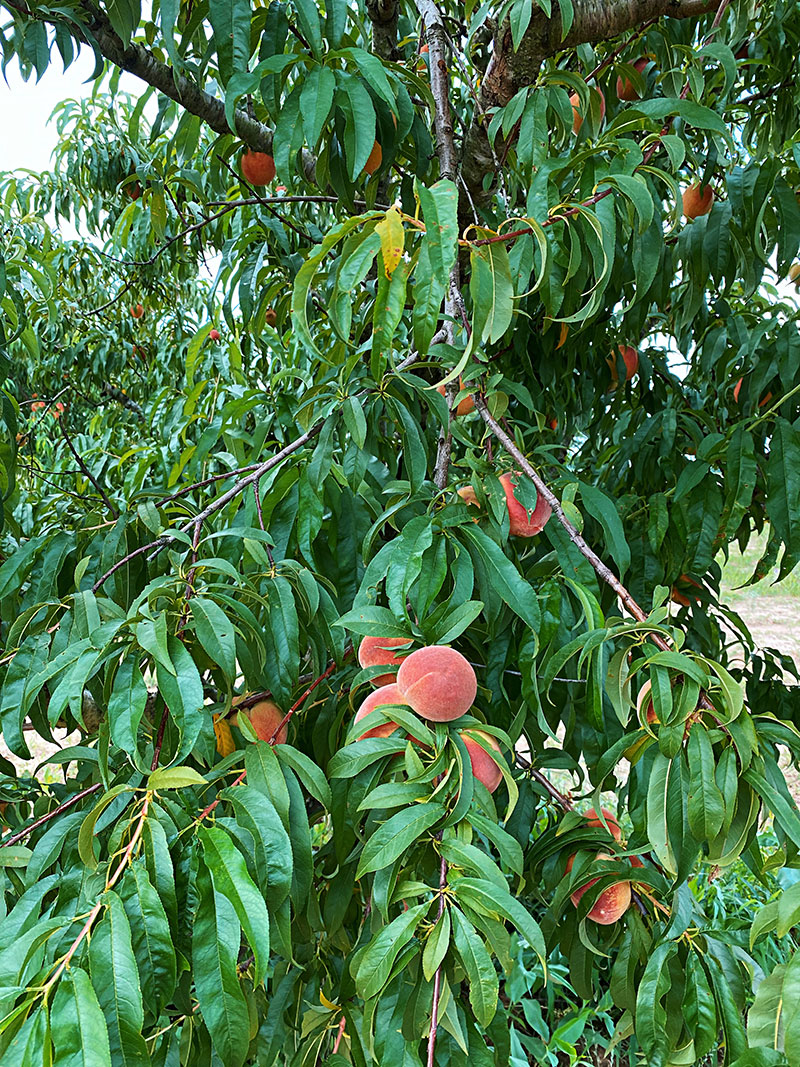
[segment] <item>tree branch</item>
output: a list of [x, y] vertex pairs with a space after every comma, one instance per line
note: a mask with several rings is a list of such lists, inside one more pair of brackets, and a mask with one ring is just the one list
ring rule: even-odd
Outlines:
[[[549, 19], [541, 9], [535, 9], [528, 28], [515, 53], [507, 18], [499, 28], [494, 37], [493, 53], [481, 86], [480, 98], [482, 110], [504, 107], [520, 89], [535, 83], [544, 61], [559, 52], [583, 44], [604, 41], [663, 17], [698, 18], [719, 6], [716, 0], [582, 0], [574, 5], [574, 19], [566, 38], [562, 40], [560, 12], [556, 4]], [[480, 112], [476, 111], [465, 142], [462, 161], [462, 174], [475, 202], [484, 203], [492, 196], [492, 189], [484, 190], [484, 179], [494, 172], [493, 152]]]
[[102, 783], [97, 783], [75, 794], [8, 839], [0, 842], [0, 848], [13, 845], [24, 839], [38, 828], [69, 809], [83, 799], [95, 793], [102, 788]]
[[382, 59], [390, 61], [400, 61], [402, 56], [397, 46], [398, 20], [398, 0], [366, 0], [366, 8], [368, 16], [372, 24], [372, 50]]
[[447, 36], [442, 17], [436, 4], [431, 0], [416, 0], [416, 5], [425, 25], [426, 39], [429, 49], [431, 90], [434, 98], [434, 130], [441, 177], [447, 178], [455, 182], [457, 178], [458, 160], [455, 147], [453, 121], [449, 98], [450, 83], [448, 66], [445, 59], [447, 46]]
[[59, 423], [62, 435], [69, 450], [83, 473], [95, 487], [112, 516], [116, 519], [119, 517], [119, 513], [109, 498], [100, 484], [90, 471], [75, 448], [67, 432], [63, 422]]

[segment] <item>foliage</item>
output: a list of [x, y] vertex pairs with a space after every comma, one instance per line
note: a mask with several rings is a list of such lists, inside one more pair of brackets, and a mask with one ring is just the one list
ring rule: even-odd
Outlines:
[[[779, 562], [784, 578], [800, 559], [800, 343], [795, 295], [784, 281], [800, 247], [796, 4], [676, 3], [621, 4], [449, 5], [368, 4], [275, 2], [36, 4], [5, 0], [4, 60], [39, 78], [87, 47], [99, 61], [92, 96], [60, 105], [53, 173], [2, 176], [0, 692], [4, 837], [0, 841], [0, 1064], [448, 1065], [578, 1061], [593, 1046], [649, 1064], [800, 1064], [800, 955], [794, 953], [800, 816], [782, 768], [799, 757], [797, 666], [777, 653], [758, 653], [741, 619], [721, 603], [718, 555], [770, 531], [754, 582]], [[476, 705], [455, 723], [424, 722], [409, 708], [391, 708], [400, 731], [360, 740], [351, 719], [381, 668], [359, 668], [352, 651], [364, 635], [459, 647], [479, 676]], [[511, 538], [501, 473], [521, 470], [516, 496], [531, 511], [542, 493], [558, 505], [540, 535]], [[503, 782], [491, 795], [478, 778], [459, 730], [476, 725], [501, 743]], [[232, 702], [269, 695], [287, 715], [288, 743], [256, 737]], [[277, 183], [253, 190], [239, 177], [242, 146], [274, 154]], [[633, 906], [607, 927], [588, 917], [599, 895], [633, 879]], [[697, 180], [714, 187], [712, 211], [690, 222], [680, 217], [680, 189]], [[580, 816], [614, 790], [624, 842]], [[31, 770], [18, 768], [63, 728], [80, 738]], [[149, 85], [137, 99], [119, 91], [122, 67]], [[616, 75], [629, 78], [639, 99], [618, 100]], [[619, 345], [639, 350], [629, 380]], [[729, 898], [744, 885], [749, 907], [736, 912]], [[570, 776], [569, 796], [553, 786], [554, 771]], [[454, 492], [471, 484], [478, 510]], [[574, 133], [573, 91], [585, 119]], [[475, 412], [449, 414], [471, 394]]]

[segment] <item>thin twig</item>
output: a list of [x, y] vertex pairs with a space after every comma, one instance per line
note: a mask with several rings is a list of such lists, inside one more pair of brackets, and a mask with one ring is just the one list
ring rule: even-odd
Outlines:
[[97, 783], [77, 793], [8, 839], [0, 842], [0, 848], [13, 845], [24, 839], [37, 829], [73, 806], [83, 799], [95, 793], [102, 788], [102, 783]]
[[[431, 1017], [431, 1023], [428, 1040], [427, 1061], [427, 1067], [434, 1067], [435, 1048], [438, 1025], [438, 1013], [441, 990], [441, 972], [442, 964], [440, 963], [435, 973]], [[439, 898], [438, 919], [440, 920], [444, 910], [444, 894], [447, 884], [447, 862], [442, 855], [440, 866]]]
[[69, 450], [83, 473], [95, 487], [108, 509], [115, 519], [119, 518], [119, 513], [111, 501], [98, 481], [90, 471], [75, 448], [67, 432], [63, 422], [59, 421], [60, 430]]

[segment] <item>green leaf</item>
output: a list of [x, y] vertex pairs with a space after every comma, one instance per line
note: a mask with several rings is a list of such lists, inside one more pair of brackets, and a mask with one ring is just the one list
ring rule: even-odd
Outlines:
[[157, 1017], [173, 993], [176, 981], [176, 960], [172, 937], [164, 907], [145, 870], [139, 863], [133, 863], [119, 884], [119, 893], [124, 905], [130, 928], [132, 945], [140, 978], [144, 1005], [147, 1012]]
[[447, 953], [450, 943], [451, 929], [450, 908], [446, 907], [426, 938], [422, 959], [422, 968], [426, 981], [430, 982]]
[[496, 543], [481, 530], [475, 527], [461, 527], [459, 532], [473, 546], [491, 578], [496, 591], [502, 599], [531, 629], [534, 633], [538, 633], [541, 621], [538, 599], [532, 586], [524, 580], [517, 569]]
[[234, 683], [236, 674], [235, 628], [221, 608], [212, 600], [201, 597], [193, 597], [189, 602], [195, 630], [199, 641], [213, 663], [219, 666], [228, 680]]
[[299, 26], [310, 47], [315, 58], [320, 58], [326, 50], [326, 43], [323, 38], [319, 8], [313, 0], [293, 0]]
[[330, 787], [320, 767], [301, 751], [287, 744], [283, 744], [275, 747], [275, 752], [279, 762], [287, 764], [293, 769], [309, 793], [322, 803], [326, 810], [331, 811], [332, 801]]
[[10, 846], [0, 849], [0, 867], [23, 868], [27, 866], [33, 854], [32, 850], [24, 846], [18, 845], [16, 846]]
[[364, 847], [356, 874], [356, 878], [388, 866], [401, 856], [416, 840], [442, 818], [445, 810], [441, 804], [430, 802], [425, 804], [414, 805], [390, 817], [368, 840]]
[[239, 980], [237, 966], [241, 932], [234, 908], [224, 895], [215, 891], [210, 875], [202, 863], [197, 872], [197, 906], [192, 927], [192, 958], [194, 983], [201, 1013], [215, 1049], [224, 1067], [243, 1067], [250, 1043], [250, 1024], [248, 1008]]
[[136, 656], [129, 650], [116, 671], [108, 705], [108, 715], [111, 737], [115, 746], [132, 756], [137, 765], [139, 762], [138, 735], [139, 726], [145, 710], [148, 696], [147, 687], [138, 665]]
[[193, 768], [185, 765], [166, 768], [160, 768], [150, 774], [147, 785], [148, 790], [159, 790], [178, 789], [196, 786], [203, 786], [207, 785], [206, 779]]
[[409, 908], [384, 927], [369, 944], [360, 958], [358, 969], [355, 975], [356, 987], [359, 993], [365, 1000], [378, 994], [386, 983], [398, 954], [413, 936], [418, 923], [429, 909], [431, 901], [426, 902]]
[[466, 971], [469, 987], [470, 1003], [478, 1023], [483, 1027], [489, 1026], [496, 1012], [499, 993], [499, 982], [496, 969], [483, 941], [461, 911], [453, 906], [452, 910], [453, 937], [456, 949]]
[[205, 697], [203, 685], [199, 672], [189, 652], [178, 638], [170, 637], [168, 642], [169, 656], [175, 670], [175, 674], [166, 669], [161, 662], [156, 664], [156, 678], [161, 695], [169, 709], [171, 721], [177, 726], [181, 735], [181, 743], [174, 759], [180, 760], [192, 750], [202, 728], [205, 712]]
[[232, 804], [239, 824], [249, 830], [258, 848], [254, 858], [260, 884], [269, 890], [267, 901], [274, 910], [289, 896], [292, 882], [293, 862], [291, 843], [284, 825], [268, 796], [249, 785], [243, 784], [223, 791], [221, 796]]
[[371, 98], [359, 77], [338, 70], [336, 77], [338, 85], [336, 100], [337, 105], [343, 112], [345, 117], [344, 148], [350, 180], [354, 182], [361, 176], [376, 139], [375, 111]]
[[208, 13], [215, 41], [221, 84], [225, 85], [233, 73], [246, 72], [250, 56], [250, 27], [251, 7], [250, 0], [209, 0]]
[[620, 516], [612, 499], [596, 486], [581, 483], [580, 490], [587, 512], [600, 523], [605, 535], [605, 542], [618, 569], [618, 576], [622, 579], [630, 565], [631, 555]]
[[489, 916], [502, 916], [512, 923], [538, 956], [542, 966], [546, 968], [546, 952], [544, 939], [540, 927], [521, 903], [507, 891], [503, 891], [496, 883], [481, 879], [461, 878], [453, 886], [454, 895], [463, 903]]
[[[514, 291], [508, 254], [505, 243], [498, 242], [470, 249], [470, 291], [473, 307], [473, 336], [476, 343], [495, 343], [503, 337], [512, 321]], [[478, 228], [477, 232], [481, 237], [494, 236], [492, 232]]]
[[687, 756], [689, 769], [688, 805], [687, 810], [690, 831], [698, 841], [710, 840], [718, 834], [722, 827], [725, 815], [724, 799], [715, 779], [715, 764], [712, 746], [706, 729], [700, 722], [691, 727], [687, 749]]
[[53, 1067], [111, 1067], [111, 1059], [108, 1033], [104, 1017], [88, 975], [77, 966], [65, 971], [57, 986], [50, 1014], [50, 1032], [54, 1042]]
[[262, 982], [266, 974], [269, 961], [269, 917], [264, 899], [248, 874], [244, 858], [225, 831], [216, 826], [204, 827], [198, 828], [198, 837], [203, 846], [204, 857], [213, 881], [215, 893], [224, 896], [231, 904], [254, 953], [256, 983]]
[[647, 798], [647, 836], [658, 859], [670, 874], [675, 875], [677, 871], [676, 853], [672, 836], [676, 829], [678, 819], [682, 820], [682, 781], [680, 757], [669, 759], [660, 752], [656, 752], [654, 757], [649, 779]]
[[101, 1008], [106, 1018], [112, 1061], [128, 1067], [144, 1067], [151, 1062], [142, 1033], [144, 1015], [139, 975], [132, 947], [130, 925], [120, 896], [108, 889], [102, 897], [106, 912], [93, 931], [89, 946], [89, 957], [92, 982]]

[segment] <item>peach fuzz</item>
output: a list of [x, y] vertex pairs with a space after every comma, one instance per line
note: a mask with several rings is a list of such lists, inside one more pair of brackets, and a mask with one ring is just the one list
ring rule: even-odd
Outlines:
[[[631, 882], [621, 881], [613, 884], [601, 892], [586, 917], [601, 925], [612, 925], [623, 915], [630, 905], [632, 897]], [[576, 908], [585, 892], [600, 879], [595, 878], [590, 881], [571, 894], [570, 899]], [[571, 872], [576, 855], [571, 855], [567, 863], [566, 868], [567, 873]], [[596, 855], [597, 860], [612, 859], [610, 855], [601, 852]]]
[[684, 189], [682, 196], [682, 202], [683, 214], [689, 219], [694, 219], [709, 213], [714, 202], [715, 196], [712, 188], [708, 185], [701, 188], [699, 181]]
[[511, 478], [519, 478], [519, 472], [501, 474], [499, 479], [505, 494], [509, 515], [511, 536], [530, 537], [540, 533], [550, 518], [552, 511], [550, 504], [539, 494], [535, 508], [530, 516], [525, 508], [516, 498], [514, 494], [515, 483]]
[[469, 754], [474, 777], [481, 782], [491, 794], [497, 789], [502, 780], [502, 773], [499, 766], [479, 743], [473, 738], [479, 738], [486, 743], [500, 755], [501, 749], [495, 738], [483, 731], [476, 729], [461, 731], [459, 735], [462, 739]]
[[605, 827], [595, 809], [591, 809], [583, 815], [589, 826], [593, 828], [600, 828], [610, 833], [618, 843], [622, 838], [622, 832], [616, 817], [609, 809], [601, 808], [601, 813], [605, 820]]
[[[385, 685], [369, 694], [362, 703], [355, 715], [354, 722], [359, 721], [380, 707], [390, 705], [407, 704], [397, 685], [392, 683]], [[393, 721], [387, 721], [368, 730], [359, 736], [358, 740], [376, 737], [380, 738], [387, 737], [399, 728], [397, 723]]]
[[[263, 699], [249, 708], [244, 708], [239, 711], [236, 718], [238, 725], [238, 717], [242, 715], [246, 716], [258, 738], [263, 741], [269, 741], [274, 731], [284, 718], [284, 713], [273, 701]], [[288, 724], [285, 724], [279, 732], [275, 740], [275, 744], [282, 744], [286, 742], [288, 731]]]
[[[573, 109], [573, 133], [578, 135], [584, 120], [584, 115], [581, 109], [580, 97], [577, 92], [570, 95], [569, 99]], [[602, 122], [606, 113], [606, 106], [604, 94], [598, 89], [590, 89], [590, 94], [595, 94], [599, 95], [600, 101], [600, 121]]]
[[253, 185], [264, 186], [274, 179], [276, 171], [273, 157], [267, 153], [248, 151], [243, 154], [241, 161], [241, 167], [244, 178]]
[[431, 645], [417, 650], [402, 661], [397, 676], [397, 685], [405, 700], [416, 713], [428, 721], [445, 722], [458, 718], [467, 712], [474, 702], [477, 692], [477, 680], [473, 668], [462, 654], [448, 646]]
[[[409, 645], [408, 639], [392, 637], [374, 637], [368, 636], [361, 641], [358, 651], [358, 659], [362, 669], [382, 665], [400, 665], [406, 653], [397, 653], [390, 650]], [[371, 684], [377, 687], [386, 686], [396, 681], [396, 672], [387, 672], [371, 679]]]

